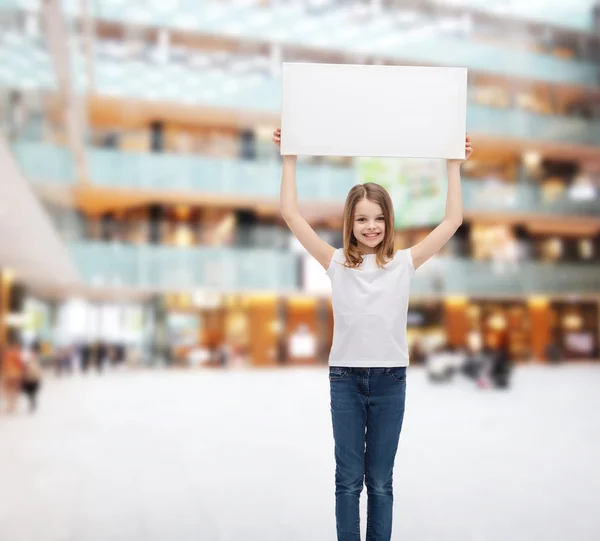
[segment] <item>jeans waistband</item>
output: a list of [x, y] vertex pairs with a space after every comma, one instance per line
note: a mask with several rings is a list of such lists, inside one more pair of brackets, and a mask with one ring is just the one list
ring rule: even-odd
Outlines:
[[392, 370], [397, 370], [406, 369], [406, 367], [400, 367], [402, 366], [394, 367], [343, 367], [333, 366], [329, 369], [338, 369], [343, 370], [349, 372], [360, 374], [371, 373], [386, 373]]

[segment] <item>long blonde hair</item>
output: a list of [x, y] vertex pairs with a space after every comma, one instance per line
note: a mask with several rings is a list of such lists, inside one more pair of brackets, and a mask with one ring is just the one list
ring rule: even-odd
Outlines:
[[385, 231], [383, 241], [376, 246], [376, 264], [381, 268], [394, 257], [394, 212], [392, 200], [388, 192], [381, 186], [375, 183], [369, 182], [363, 184], [355, 185], [348, 194], [343, 211], [343, 247], [346, 260], [345, 267], [356, 268], [362, 264], [363, 258], [357, 244], [357, 240], [353, 232], [355, 208], [359, 201], [366, 199], [380, 206], [384, 217]]

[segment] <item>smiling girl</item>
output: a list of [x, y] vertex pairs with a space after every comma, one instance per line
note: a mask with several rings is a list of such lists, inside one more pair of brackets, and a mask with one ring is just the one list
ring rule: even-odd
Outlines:
[[[409, 249], [394, 251], [394, 209], [388, 191], [374, 182], [354, 186], [347, 195], [343, 215], [343, 248], [335, 249], [319, 237], [298, 211], [296, 181], [296, 156], [285, 155], [283, 161], [280, 201], [281, 215], [297, 239], [324, 268], [332, 283], [332, 302], [334, 317], [334, 335], [329, 360], [330, 399], [335, 450], [336, 522], [338, 541], [360, 541], [359, 499], [365, 483], [367, 488], [367, 520], [366, 541], [389, 541], [391, 537], [393, 506], [393, 468], [404, 416], [406, 388], [406, 371], [409, 361], [406, 333], [410, 281], [416, 269], [441, 249], [455, 233], [463, 219], [460, 173], [461, 160], [447, 160], [448, 186], [444, 220], [422, 241]], [[465, 143], [466, 159], [473, 154], [468, 134]], [[281, 132], [280, 128], [273, 133], [273, 141], [280, 148]]]

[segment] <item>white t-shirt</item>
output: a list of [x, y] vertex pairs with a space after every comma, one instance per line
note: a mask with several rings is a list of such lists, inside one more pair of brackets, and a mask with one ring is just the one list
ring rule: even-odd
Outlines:
[[332, 281], [332, 302], [334, 318], [333, 344], [330, 353], [329, 366], [366, 367], [396, 367], [409, 365], [408, 345], [406, 337], [407, 317], [410, 282], [415, 270], [409, 249], [398, 250], [391, 261], [386, 264], [383, 269], [377, 266], [375, 253], [364, 255], [361, 267], [353, 269], [344, 266], [345, 258], [343, 249], [336, 249], [326, 273]]

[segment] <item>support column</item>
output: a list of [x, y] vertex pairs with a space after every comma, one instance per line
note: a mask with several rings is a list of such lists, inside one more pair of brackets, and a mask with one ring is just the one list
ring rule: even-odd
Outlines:
[[94, 51], [96, 31], [95, 20], [93, 9], [93, 2], [90, 0], [81, 0], [81, 14], [82, 30], [83, 46], [86, 63], [87, 85], [87, 91], [88, 97], [94, 95], [96, 90]]
[[317, 329], [317, 300], [311, 297], [298, 297], [289, 297], [287, 305], [288, 318], [287, 318], [285, 331], [288, 339], [289, 364], [315, 364], [317, 361], [318, 350]]
[[444, 303], [444, 312], [445, 328], [447, 337], [447, 341], [450, 346], [459, 347], [465, 347], [469, 328], [469, 321], [467, 311], [468, 304], [466, 297], [448, 297]]
[[333, 339], [333, 314], [330, 298], [322, 298], [317, 300], [317, 332], [316, 336], [317, 340], [317, 362], [320, 364], [328, 364], [329, 354]]
[[2, 270], [0, 273], [0, 346], [5, 347], [8, 341], [8, 333], [7, 316], [10, 310], [10, 294], [13, 281], [13, 273], [7, 270]]
[[250, 363], [254, 366], [274, 366], [278, 364], [278, 353], [279, 328], [277, 327], [278, 317], [278, 299], [277, 295], [256, 295], [249, 298], [248, 314], [249, 334], [249, 350]]
[[19, 341], [21, 338], [21, 327], [8, 325], [8, 316], [11, 314], [21, 314], [23, 311], [26, 292], [26, 288], [21, 283], [15, 282], [13, 273], [8, 270], [4, 270], [0, 275], [1, 288], [0, 297], [0, 345], [6, 346], [10, 341], [15, 340]]
[[545, 350], [550, 342], [552, 329], [552, 314], [549, 300], [544, 297], [532, 297], [528, 302], [530, 320], [531, 334], [530, 340], [532, 356], [536, 362], [542, 362], [546, 360]]

